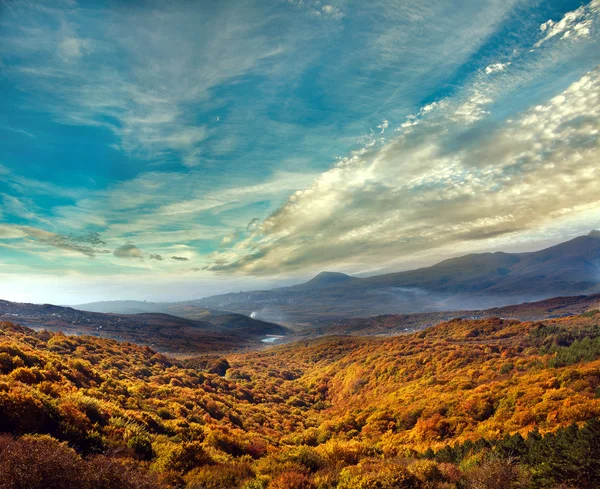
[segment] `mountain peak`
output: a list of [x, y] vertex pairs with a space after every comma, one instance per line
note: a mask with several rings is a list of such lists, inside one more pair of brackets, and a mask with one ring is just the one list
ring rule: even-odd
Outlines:
[[325, 286], [347, 281], [352, 280], [353, 277], [343, 273], [337, 272], [331, 272], [325, 271], [320, 273], [310, 280], [307, 284]]

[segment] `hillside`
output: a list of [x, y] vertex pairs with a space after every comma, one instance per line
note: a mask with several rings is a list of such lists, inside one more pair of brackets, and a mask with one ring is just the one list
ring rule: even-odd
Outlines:
[[493, 253], [473, 254], [444, 261], [433, 266], [410, 271], [361, 278], [325, 273], [304, 284], [267, 291], [259, 291], [220, 295], [190, 302], [194, 306], [249, 314], [254, 311], [259, 318], [282, 323], [297, 323], [384, 314], [405, 314], [415, 312], [476, 309], [484, 309], [528, 301], [538, 301], [552, 297], [597, 293], [600, 289], [600, 232], [591, 233], [543, 250], [529, 253]]
[[193, 354], [203, 352], [212, 352], [261, 346], [261, 340], [268, 335], [285, 335], [290, 332], [282, 326], [257, 320], [238, 314], [226, 313], [219, 315], [207, 315], [202, 319], [189, 319], [162, 313], [116, 314], [107, 314], [81, 311], [72, 308], [50, 305], [26, 304], [0, 301], [0, 320], [18, 321], [22, 325], [34, 328], [42, 328], [52, 331], [62, 331], [68, 334], [86, 334], [127, 341], [150, 346], [163, 352]]
[[15, 439], [0, 436], [0, 480], [10, 488], [20, 462], [31, 468], [18, 479], [30, 489], [67, 487], [103, 488], [146, 487], [311, 489], [398, 488], [427, 489], [533, 489], [566, 487], [592, 489], [600, 483], [598, 451], [600, 440], [600, 313], [593, 312], [539, 323], [496, 319], [451, 321], [418, 333], [388, 339], [332, 337], [217, 358], [200, 357], [182, 362], [168, 359], [149, 348], [95, 337], [70, 337], [57, 333], [31, 330], [6, 323], [0, 324], [0, 431], [19, 437]]
[[503, 307], [480, 310], [448, 311], [394, 315], [381, 315], [364, 318], [352, 318], [328, 321], [316, 321], [312, 324], [296, 332], [295, 337], [315, 337], [327, 335], [382, 336], [390, 336], [409, 333], [436, 325], [442, 322], [458, 318], [465, 319], [481, 319], [497, 317], [525, 321], [533, 321], [578, 315], [588, 311], [600, 309], [600, 294], [592, 295], [557, 297], [541, 301], [518, 304]]

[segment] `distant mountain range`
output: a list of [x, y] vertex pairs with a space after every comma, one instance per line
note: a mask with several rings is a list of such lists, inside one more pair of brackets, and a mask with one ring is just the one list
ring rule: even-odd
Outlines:
[[536, 301], [552, 297], [595, 293], [600, 291], [600, 232], [594, 232], [540, 251], [523, 253], [492, 253], [472, 254], [443, 261], [431, 267], [364, 278], [351, 277], [343, 274], [323, 272], [305, 284], [271, 290], [228, 294], [210, 297], [194, 302], [197, 306], [238, 312], [278, 322], [295, 322], [396, 313], [469, 309], [484, 309], [529, 301]]
[[[290, 339], [326, 335], [394, 335], [424, 328], [455, 317], [469, 318], [508, 317], [523, 320], [532, 320], [583, 313], [588, 310], [600, 308], [600, 232], [595, 232], [540, 251], [525, 253], [495, 253], [473, 254], [447, 260], [427, 268], [364, 278], [352, 277], [341, 273], [323, 272], [306, 283], [272, 290], [226, 294], [193, 301], [170, 303], [131, 301], [100, 302], [70, 307], [28, 304], [0, 301], [0, 321], [11, 321], [26, 326], [64, 332], [68, 334], [88, 334], [129, 341], [171, 353], [204, 353], [258, 347], [267, 337], [286, 336]], [[293, 329], [264, 320], [293, 325]]]
[[385, 314], [404, 314], [418, 312], [475, 309], [484, 309], [529, 301], [536, 301], [553, 297], [596, 293], [600, 291], [600, 231], [591, 233], [540, 251], [521, 253], [492, 253], [472, 254], [443, 261], [431, 267], [363, 278], [353, 277], [341, 273], [323, 272], [306, 283], [278, 289], [225, 294], [192, 301], [176, 303], [150, 303], [130, 301], [87, 304], [76, 307], [81, 309], [120, 313], [146, 311], [163, 312], [199, 320], [207, 310], [226, 310], [270, 321], [286, 324], [312, 323], [324, 320]]
[[600, 293], [600, 230], [540, 251], [521, 253], [493, 253], [471, 254], [443, 261], [430, 267], [363, 278], [353, 277], [342, 273], [324, 272], [305, 283], [283, 288], [225, 294], [192, 301], [172, 303], [155, 303], [135, 301], [100, 302], [75, 306], [83, 310], [118, 313], [160, 312], [193, 319], [203, 319], [217, 311], [230, 311], [277, 323], [299, 325], [352, 317], [439, 311], [479, 310], [554, 297]]
[[[68, 334], [86, 334], [127, 341], [149, 346], [162, 352], [175, 353], [199, 353], [241, 349], [260, 346], [263, 339], [270, 335], [279, 335], [284, 336], [291, 332], [285, 327], [233, 313], [216, 313], [204, 310], [202, 320], [185, 318], [153, 311], [136, 314], [111, 314], [83, 311], [71, 308], [46, 304], [42, 305], [9, 302], [0, 300], [0, 321], [8, 321], [32, 328], [53, 331], [62, 331]], [[194, 308], [196, 315], [200, 316], [201, 312], [198, 308]]]

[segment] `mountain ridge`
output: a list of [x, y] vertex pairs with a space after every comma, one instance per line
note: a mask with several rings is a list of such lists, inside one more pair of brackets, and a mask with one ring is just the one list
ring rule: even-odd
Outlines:
[[515, 253], [498, 252], [471, 254], [448, 259], [429, 267], [348, 280], [319, 288], [318, 297], [311, 293], [316, 289], [308, 287], [312, 280], [298, 286], [262, 291], [219, 295], [194, 301], [197, 306], [224, 309], [245, 313], [250, 310], [263, 310], [257, 317], [279, 320], [301, 321], [303, 314], [311, 318], [343, 316], [346, 308], [346, 317], [387, 313], [407, 313], [438, 310], [479, 309], [509, 305], [516, 302], [544, 300], [556, 296], [590, 294], [600, 291], [600, 233], [593, 232], [586, 236], [582, 236], [538, 251]]
[[[196, 300], [173, 303], [136, 303], [138, 308], [146, 308], [190, 318], [199, 318], [225, 310], [286, 325], [301, 324], [314, 321], [393, 314], [456, 310], [476, 310], [507, 306], [515, 303], [538, 301], [559, 296], [586, 295], [600, 292], [600, 231], [592, 231], [586, 235], [536, 251], [511, 253], [501, 251], [470, 254], [447, 259], [428, 267], [365, 277], [356, 277], [337, 272], [322, 272], [304, 283], [268, 290], [260, 290], [216, 295]], [[118, 305], [118, 303], [99, 303], [74, 306], [85, 310]], [[127, 312], [122, 309], [113, 312]]]

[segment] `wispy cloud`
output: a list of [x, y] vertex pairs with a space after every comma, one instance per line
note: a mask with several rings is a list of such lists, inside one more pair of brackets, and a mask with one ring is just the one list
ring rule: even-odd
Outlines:
[[[198, 123], [190, 107], [207, 103], [212, 89], [235, 82], [238, 77], [269, 68], [270, 60], [281, 51], [259, 32], [262, 23], [244, 21], [244, 8], [220, 10], [217, 16], [206, 17], [202, 11], [185, 2], [148, 8], [117, 8], [107, 17], [94, 15], [93, 11], [77, 7], [32, 9], [28, 2], [13, 4], [12, 27], [18, 22], [20, 29], [10, 28], [5, 17], [0, 56], [19, 56], [28, 63], [4, 66], [5, 73], [20, 80], [21, 87], [36, 95], [36, 103], [53, 112], [58, 120], [66, 124], [106, 127], [119, 138], [116, 147], [128, 153], [153, 158], [175, 156], [190, 168], [201, 162], [201, 143], [209, 136], [206, 124]], [[107, 60], [122, 60], [123, 69], [116, 69]], [[255, 19], [255, 14], [248, 9], [249, 19]]]
[[7, 126], [2, 126], [1, 125], [2, 129], [8, 130], [15, 133], [20, 134], [32, 139], [36, 139], [35, 135], [25, 130], [19, 128]]
[[600, 154], [600, 104], [600, 72], [599, 68], [587, 74], [551, 100], [526, 111], [520, 116], [499, 126], [488, 126], [469, 144], [469, 128], [456, 122], [456, 105], [461, 101], [451, 101], [416, 124], [403, 129], [398, 137], [381, 149], [371, 148], [356, 152], [319, 177], [311, 188], [295, 193], [284, 206], [263, 222], [255, 233], [232, 249], [216, 254], [210, 269], [217, 271], [239, 271], [258, 274], [272, 274], [284, 270], [354, 264], [404, 259], [423, 250], [474, 242], [535, 228], [568, 214], [599, 206], [596, 184]]
[[27, 237], [38, 243], [63, 250], [82, 254], [90, 258], [94, 258], [99, 254], [104, 254], [111, 252], [105, 248], [106, 242], [102, 240], [98, 233], [90, 233], [82, 235], [62, 235], [31, 227], [19, 227], [20, 231]]
[[34, 211], [35, 207], [31, 201], [25, 201], [14, 196], [5, 194], [2, 196], [3, 204], [3, 209], [4, 213], [29, 221], [40, 222], [40, 223], [49, 224], [49, 221]]

